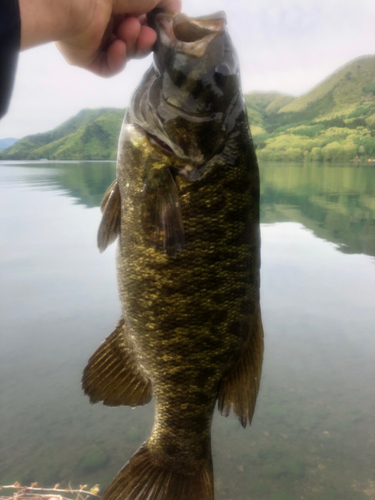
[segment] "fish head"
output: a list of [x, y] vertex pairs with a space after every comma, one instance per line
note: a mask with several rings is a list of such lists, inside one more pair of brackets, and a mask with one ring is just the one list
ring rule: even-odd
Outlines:
[[139, 90], [139, 95], [135, 99], [134, 114], [146, 131], [169, 148], [179, 157], [199, 166], [205, 163], [222, 149], [238, 115], [238, 102], [243, 107], [238, 57], [226, 28], [226, 17], [224, 12], [200, 18], [190, 18], [183, 14], [174, 15], [155, 8], [148, 16], [148, 23], [157, 32], [157, 40], [154, 47], [154, 65]]

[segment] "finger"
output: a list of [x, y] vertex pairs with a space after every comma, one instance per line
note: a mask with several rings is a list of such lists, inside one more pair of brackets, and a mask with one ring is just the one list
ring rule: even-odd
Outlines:
[[147, 24], [147, 18], [146, 14], [144, 14], [140, 16], [139, 15], [138, 19], [140, 23], [142, 26]]
[[154, 8], [157, 4], [157, 0], [113, 0], [113, 12], [116, 13], [133, 14], [138, 13], [139, 15], [148, 12]]
[[140, 32], [137, 42], [137, 48], [135, 56], [136, 58], [140, 58], [144, 57], [149, 54], [152, 48], [156, 41], [157, 36], [155, 31], [151, 28], [147, 26], [142, 26]]
[[167, 11], [167, 12], [176, 13], [176, 14], [181, 12], [181, 0], [161, 0], [157, 5], [157, 7], [159, 7]]
[[128, 17], [122, 21], [119, 25], [116, 30], [116, 34], [118, 38], [126, 44], [126, 50], [128, 58], [134, 57], [137, 49], [137, 41], [141, 31], [141, 25], [138, 19], [134, 17]]
[[105, 77], [109, 77], [114, 75], [118, 73], [125, 67], [127, 59], [127, 52], [125, 43], [122, 41], [117, 39], [108, 47], [107, 51], [103, 51], [99, 53], [97, 57], [90, 65], [87, 69], [92, 72], [100, 76]]
[[111, 76], [116, 74], [120, 72], [125, 66], [128, 58], [127, 51], [127, 47], [125, 43], [121, 40], [117, 39], [110, 45], [107, 51], [107, 65], [109, 73], [108, 72], [107, 76]]
[[154, 0], [113, 0], [113, 12], [117, 14], [131, 14], [139, 16], [139, 15], [144, 14], [151, 11], [154, 7], [159, 7], [169, 12], [174, 13], [179, 13], [181, 10], [181, 0], [160, 0], [162, 1]]

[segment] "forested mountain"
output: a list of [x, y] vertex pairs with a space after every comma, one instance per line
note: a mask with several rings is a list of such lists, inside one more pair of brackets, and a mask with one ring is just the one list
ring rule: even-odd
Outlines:
[[[253, 134], [259, 160], [315, 160], [336, 161], [353, 159], [358, 156], [364, 159], [375, 157], [375, 56], [364, 56], [348, 63], [306, 94], [290, 101], [279, 107], [273, 107], [274, 101], [265, 110], [262, 126], [264, 133], [256, 128], [259, 126], [258, 117], [253, 117], [250, 112], [250, 124], [254, 123]], [[280, 96], [280, 100], [287, 97]], [[252, 98], [252, 94], [246, 98]]]
[[[358, 58], [339, 69], [306, 94], [297, 98], [275, 92], [254, 92], [244, 95], [257, 154], [260, 160], [315, 161], [346, 161], [358, 157], [364, 160], [375, 157], [375, 55]], [[85, 109], [50, 132], [25, 137], [0, 153], [0, 158], [17, 160], [22, 159], [34, 160], [43, 158], [53, 160], [116, 159], [118, 138], [124, 113], [122, 109], [101, 109], [91, 110]]]
[[116, 159], [118, 137], [124, 113], [123, 109], [104, 108], [95, 110], [86, 109], [81, 111], [58, 127], [48, 132], [25, 137], [1, 153], [3, 159], [18, 160], [27, 159], [31, 160], [44, 159], [59, 160], [106, 159]]

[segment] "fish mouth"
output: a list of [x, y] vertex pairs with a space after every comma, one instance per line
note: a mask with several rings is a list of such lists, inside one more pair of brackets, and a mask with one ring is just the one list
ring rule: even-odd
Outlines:
[[[227, 21], [225, 12], [221, 11], [211, 15], [201, 17], [191, 18], [181, 13], [176, 15], [157, 7], [147, 14], [148, 25], [156, 31], [161, 45], [165, 47], [174, 48], [179, 52], [199, 58], [203, 56], [209, 44], [213, 38], [224, 31], [226, 27]], [[154, 47], [154, 52], [157, 52], [160, 45], [157, 41]]]
[[195, 18], [191, 18], [181, 13], [176, 15], [173, 20], [173, 33], [177, 51], [200, 58], [204, 55], [209, 44], [216, 36], [224, 31], [227, 23], [225, 12], [221, 11], [215, 14], [203, 17]]

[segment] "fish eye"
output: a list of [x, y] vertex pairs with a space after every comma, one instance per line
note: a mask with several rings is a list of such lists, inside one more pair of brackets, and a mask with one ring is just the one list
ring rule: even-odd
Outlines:
[[231, 75], [231, 71], [227, 63], [220, 63], [215, 67], [214, 74], [214, 78], [217, 84], [220, 85], [224, 84], [224, 81], [225, 83], [227, 77]]

